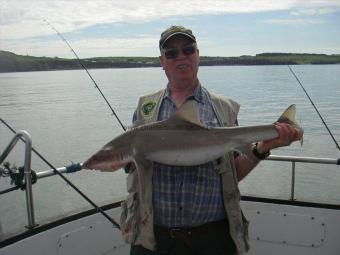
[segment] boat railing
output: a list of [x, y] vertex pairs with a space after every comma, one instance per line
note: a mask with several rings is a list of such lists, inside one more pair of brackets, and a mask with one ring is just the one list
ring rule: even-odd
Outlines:
[[[296, 163], [300, 162], [301, 163], [327, 164], [340, 165], [340, 158], [328, 158], [306, 157], [288, 156], [270, 155], [266, 160], [272, 161], [291, 162], [291, 189], [290, 200], [294, 200], [295, 198], [295, 185], [296, 167]], [[70, 173], [81, 170], [81, 163], [77, 164], [75, 164], [70, 166], [57, 168], [56, 170], [60, 173]], [[39, 179], [48, 177], [52, 176], [56, 174], [53, 169], [43, 171], [39, 172], [36, 173], [37, 179]]]
[[[32, 141], [30, 136], [27, 131], [22, 130], [17, 132], [14, 137], [8, 145], [0, 156], [0, 165], [2, 164], [8, 155], [12, 150], [15, 146], [19, 139], [24, 140], [25, 144], [25, 154], [24, 173], [26, 196], [27, 212], [28, 220], [28, 224], [27, 228], [31, 229], [38, 225], [35, 223], [34, 210], [33, 198], [32, 189], [32, 178], [31, 161]], [[292, 162], [291, 175], [291, 189], [290, 200], [295, 200], [295, 186], [296, 164], [298, 162], [304, 163], [323, 164], [329, 164], [340, 165], [340, 158], [325, 158], [307, 157], [285, 156], [272, 155], [265, 160], [273, 161]], [[57, 168], [39, 172], [35, 173], [36, 179], [40, 179], [58, 174], [56, 171], [60, 173], [72, 173], [81, 170], [81, 163], [77, 163], [70, 166]]]
[[0, 165], [2, 164], [9, 154], [13, 149], [19, 140], [19, 139], [23, 139], [25, 143], [25, 148], [24, 171], [25, 187], [26, 195], [26, 203], [28, 220], [28, 224], [26, 227], [30, 229], [35, 227], [34, 205], [33, 201], [32, 184], [31, 158], [32, 144], [32, 140], [30, 134], [24, 130], [20, 130], [15, 134], [13, 138], [0, 156]]
[[[291, 162], [291, 189], [290, 200], [295, 200], [295, 185], [296, 167], [296, 163], [298, 162], [303, 163], [326, 164], [340, 165], [340, 158], [326, 158], [306, 157], [288, 156], [270, 155], [266, 160], [272, 161]], [[57, 168], [57, 171], [61, 173], [68, 173], [73, 172], [73, 168], [77, 171], [81, 168], [81, 164], [76, 164], [78, 165], [72, 165], [67, 167], [63, 167]], [[49, 170], [43, 171], [36, 173], [38, 179], [47, 177], [55, 175], [55, 173], [52, 168]]]
[[295, 200], [295, 184], [296, 168], [296, 164], [297, 162], [306, 163], [327, 164], [331, 164], [340, 165], [340, 158], [336, 159], [337, 158], [323, 158], [307, 157], [289, 156], [285, 156], [271, 155], [265, 160], [275, 161], [290, 162], [292, 163], [291, 174], [291, 189], [290, 200]]

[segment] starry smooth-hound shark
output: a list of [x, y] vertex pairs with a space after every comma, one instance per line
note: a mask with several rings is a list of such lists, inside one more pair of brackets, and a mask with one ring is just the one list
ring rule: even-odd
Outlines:
[[[199, 165], [216, 159], [231, 151], [239, 150], [254, 142], [276, 138], [278, 135], [274, 124], [247, 126], [219, 127], [214, 128], [205, 126], [199, 119], [198, 112], [198, 106], [196, 101], [190, 100], [180, 107], [169, 119], [149, 124], [142, 125], [129, 130], [115, 138], [87, 160], [82, 166], [83, 169], [94, 169], [104, 171], [114, 171], [124, 166], [130, 162], [134, 162], [138, 167], [139, 161], [147, 160], [169, 165], [182, 166]], [[290, 105], [284, 112], [278, 120], [278, 122], [286, 122], [295, 127], [300, 128], [295, 119], [295, 115], [296, 109], [295, 105]]]

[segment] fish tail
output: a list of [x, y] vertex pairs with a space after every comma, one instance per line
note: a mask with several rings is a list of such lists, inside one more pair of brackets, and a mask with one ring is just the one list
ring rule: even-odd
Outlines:
[[300, 126], [296, 120], [295, 115], [296, 117], [296, 105], [294, 104], [292, 104], [284, 111], [280, 117], [279, 116], [278, 122], [285, 123], [289, 124], [298, 129], [299, 129], [302, 135], [300, 141], [302, 147], [303, 141], [303, 137], [304, 131], [302, 127]]

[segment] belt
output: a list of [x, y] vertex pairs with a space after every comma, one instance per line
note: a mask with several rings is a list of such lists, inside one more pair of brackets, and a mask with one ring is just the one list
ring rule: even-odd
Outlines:
[[225, 219], [213, 222], [210, 222], [199, 226], [193, 227], [189, 227], [169, 228], [156, 225], [154, 227], [155, 234], [161, 234], [169, 236], [170, 238], [177, 239], [185, 241], [188, 241], [192, 236], [199, 235], [209, 235], [210, 232], [214, 232], [219, 229], [227, 230], [228, 223], [229, 222]]

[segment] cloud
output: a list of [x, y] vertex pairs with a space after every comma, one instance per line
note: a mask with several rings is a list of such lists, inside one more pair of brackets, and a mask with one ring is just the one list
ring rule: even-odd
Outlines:
[[312, 25], [321, 24], [325, 23], [325, 21], [321, 19], [304, 19], [300, 18], [302, 19], [269, 19], [261, 21], [261, 23], [273, 24], [288, 25]]
[[[11, 51], [21, 54], [28, 54], [38, 56], [44, 56], [74, 57], [56, 34], [43, 20], [46, 19], [67, 37], [73, 47], [78, 51], [81, 57], [98, 56], [122, 55], [127, 56], [140, 54], [154, 56], [158, 55], [156, 43], [160, 32], [164, 29], [163, 25], [171, 20], [182, 22], [184, 17], [186, 21], [196, 20], [199, 15], [214, 15], [284, 11], [286, 17], [280, 16], [266, 15], [265, 17], [277, 17], [261, 21], [269, 24], [302, 25], [320, 24], [324, 22], [327, 14], [340, 11], [340, 0], [334, 0], [207, 0], [104, 0], [0, 0], [0, 49]], [[199, 30], [199, 24], [192, 22], [191, 28]], [[138, 30], [145, 27], [152, 28], [144, 31]], [[128, 26], [131, 24], [144, 24], [135, 26]]]
[[[142, 52], [146, 55], [157, 56], [158, 52], [157, 43], [158, 38], [148, 37], [132, 37], [127, 38], [112, 38], [108, 39], [104, 38], [85, 39], [75, 40], [69, 40], [71, 47], [75, 49], [80, 58], [90, 57], [113, 56], [138, 56]], [[34, 39], [15, 39], [2, 41], [0, 44], [0, 48], [3, 50], [11, 51], [21, 55], [26, 55], [54, 57], [74, 58], [74, 56], [70, 50], [62, 40], [50, 40], [46, 41], [32, 38]]]
[[290, 14], [296, 16], [318, 16], [339, 12], [340, 10], [340, 1], [336, 0], [314, 0], [312, 1], [299, 1], [299, 2], [292, 10]]
[[[43, 19], [47, 19], [58, 28], [62, 29], [63, 33], [100, 24], [106, 24], [122, 22], [125, 23], [140, 23], [164, 19], [170, 17], [174, 17], [202, 15], [216, 15], [228, 13], [246, 13], [261, 12], [281, 10], [291, 10], [296, 7], [303, 6], [306, 1], [302, 0], [280, 0], [276, 1], [264, 0], [241, 0], [237, 1], [217, 0], [191, 0], [181, 1], [175, 0], [171, 1], [167, 0], [129, 0], [120, 1], [98, 0], [87, 1], [83, 0], [74, 0], [70, 1], [64, 0], [0, 0], [1, 15], [0, 20], [0, 32], [3, 39], [23, 38], [37, 36], [52, 34], [51, 29], [44, 25]], [[331, 6], [333, 1], [317, 1], [308, 1], [312, 7], [317, 7], [324, 3], [324, 7]], [[299, 14], [299, 9], [294, 12]]]
[[290, 12], [291, 15], [296, 16], [317, 16], [329, 14], [334, 13], [339, 11], [339, 9], [322, 8], [320, 9], [307, 9], [297, 10]]

